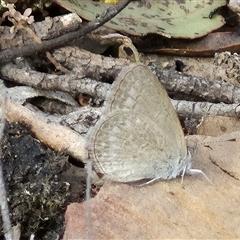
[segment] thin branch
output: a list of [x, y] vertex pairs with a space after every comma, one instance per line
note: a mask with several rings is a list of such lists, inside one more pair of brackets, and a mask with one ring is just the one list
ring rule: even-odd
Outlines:
[[232, 117], [236, 118], [240, 118], [240, 105], [238, 104], [231, 104], [219, 103], [199, 102], [188, 101], [178, 100], [174, 100], [170, 99], [175, 109], [180, 116], [184, 116], [185, 117], [187, 116], [199, 119], [203, 116], [209, 115], [218, 116]]
[[[71, 93], [77, 93], [81, 92], [104, 99], [110, 86], [106, 83], [95, 81], [105, 77], [105, 78], [114, 79], [122, 68], [130, 63], [128, 60], [122, 59], [117, 59], [101, 56], [77, 49], [77, 47], [67, 47], [65, 48], [58, 49], [52, 54], [56, 61], [62, 64], [69, 69], [72, 69], [71, 74], [63, 75], [57, 75], [38, 72], [29, 68], [20, 68], [15, 64], [10, 63], [0, 68], [0, 76], [5, 79], [37, 88], [65, 91]], [[188, 95], [201, 97], [204, 100], [211, 102], [223, 102], [229, 104], [235, 103], [236, 104], [240, 103], [240, 87], [232, 84], [232, 83], [219, 80], [209, 81], [207, 78], [189, 75], [172, 70], [163, 69], [154, 63], [150, 63], [149, 67], [157, 76], [159, 80], [168, 91], [180, 92]], [[87, 75], [89, 77], [83, 77]]]
[[[46, 17], [43, 21], [39, 22], [33, 23], [29, 26], [36, 35], [42, 40], [47, 40], [58, 37], [61, 35], [76, 31], [81, 26], [82, 22], [81, 18], [75, 13], [69, 13], [71, 14], [66, 14], [62, 16], [57, 16], [52, 18]], [[12, 33], [11, 31], [11, 27], [7, 26], [0, 26], [1, 37], [0, 40], [0, 49], [2, 50], [7, 49], [11, 49], [15, 47], [19, 47], [25, 45], [31, 45], [34, 41], [32, 37], [25, 31], [20, 31]]]
[[[107, 92], [110, 87], [109, 84], [93, 80], [94, 79], [80, 77], [77, 73], [73, 73], [66, 75], [57, 75], [45, 73], [38, 72], [27, 68], [19, 69], [16, 64], [9, 63], [2, 67], [0, 71], [4, 78], [19, 83], [40, 89], [56, 90], [61, 91], [72, 93], [78, 93], [80, 92], [99, 97], [99, 98], [104, 99]], [[21, 76], [26, 76], [24, 78]]]
[[10, 122], [23, 122], [27, 125], [40, 141], [45, 142], [43, 143], [49, 146], [57, 151], [62, 151], [70, 155], [79, 160], [87, 158], [83, 155], [86, 153], [84, 148], [85, 142], [84, 138], [79, 134], [73, 130], [66, 126], [63, 126], [59, 124], [55, 124], [54, 122], [50, 122], [45, 118], [21, 105], [8, 100], [7, 103], [7, 112], [6, 119]]
[[18, 57], [28, 56], [36, 53], [41, 51], [45, 51], [49, 50], [53, 48], [59, 47], [64, 45], [68, 42], [74, 39], [84, 36], [88, 33], [96, 29], [106, 23], [124, 9], [131, 1], [132, 0], [120, 0], [117, 5], [113, 5], [106, 10], [94, 21], [90, 22], [86, 25], [82, 25], [80, 29], [74, 32], [69, 33], [50, 40], [43, 41], [42, 44], [34, 43], [30, 45], [18, 47], [16, 47], [9, 49], [4, 50], [0, 52], [0, 62], [3, 63], [9, 61]]
[[238, 103], [240, 102], [240, 88], [230, 83], [221, 81], [220, 80], [208, 81], [208, 79], [201, 77], [194, 76], [184, 73], [180, 73], [176, 71], [168, 70], [163, 69], [154, 63], [150, 63], [149, 66], [151, 70], [155, 73], [167, 91], [168, 90], [185, 93], [193, 96], [197, 96], [201, 98], [210, 102]]
[[[13, 234], [12, 230], [11, 223], [8, 206], [7, 198], [7, 194], [5, 188], [3, 172], [2, 166], [2, 162], [0, 160], [0, 197], [1, 213], [3, 222], [4, 234], [6, 240], [12, 240], [13, 238]], [[1, 100], [1, 112], [0, 131], [0, 140], [1, 140], [3, 136], [3, 132], [5, 124], [5, 120], [6, 102], [6, 89], [1, 80], [0, 92]], [[0, 158], [2, 154], [2, 149], [0, 147]]]

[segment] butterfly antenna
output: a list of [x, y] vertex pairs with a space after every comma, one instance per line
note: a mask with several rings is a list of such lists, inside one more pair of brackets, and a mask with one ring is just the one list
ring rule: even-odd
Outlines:
[[186, 171], [190, 174], [193, 174], [198, 173], [202, 174], [210, 184], [214, 184], [213, 183], [202, 170], [196, 169], [189, 169]]

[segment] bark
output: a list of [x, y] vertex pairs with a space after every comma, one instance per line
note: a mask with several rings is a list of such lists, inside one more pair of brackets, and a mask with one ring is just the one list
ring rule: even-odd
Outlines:
[[[97, 80], [105, 79], [114, 80], [122, 68], [130, 63], [128, 60], [106, 57], [88, 52], [75, 47], [64, 47], [53, 52], [53, 55], [56, 60], [70, 70], [70, 74], [58, 75], [43, 73], [28, 68], [20, 68], [16, 65], [12, 63], [6, 64], [0, 68], [0, 74], [2, 78], [41, 89], [48, 89], [62, 91], [75, 94], [81, 92], [97, 97], [101, 99], [105, 99], [106, 94], [110, 87], [110, 85], [102, 82], [98, 82]], [[186, 94], [197, 97], [210, 102], [239, 103], [240, 101], [240, 87], [228, 82], [217, 80], [210, 81], [206, 78], [194, 76], [177, 72], [177, 71], [163, 69], [154, 63], [150, 63], [149, 68], [156, 74], [160, 81], [168, 91], [180, 92]]]
[[[46, 17], [44, 21], [34, 23], [29, 26], [32, 30], [42, 41], [51, 39], [70, 32], [77, 30], [81, 25], [82, 21], [78, 15], [74, 13], [73, 13], [55, 17], [54, 18]], [[0, 49], [2, 50], [7, 49], [20, 48], [25, 45], [36, 44], [34, 40], [28, 32], [23, 29], [13, 33], [10, 32], [11, 27], [5, 26], [0, 26], [0, 32], [1, 36], [0, 41]]]
[[119, 3], [110, 7], [99, 16], [95, 21], [89, 22], [89, 23], [85, 25], [81, 25], [78, 29], [72, 32], [58, 36], [58, 35], [49, 40], [45, 40], [40, 44], [33, 42], [32, 44], [24, 45], [26, 44], [16, 47], [12, 47], [8, 49], [2, 50], [0, 53], [0, 61], [1, 63], [6, 62], [21, 56], [29, 56], [38, 52], [49, 51], [47, 50], [65, 45], [66, 45], [66, 43], [73, 40], [84, 36], [88, 33], [91, 32], [104, 24], [108, 21], [115, 16], [125, 7], [132, 1], [130, 0], [120, 0]]

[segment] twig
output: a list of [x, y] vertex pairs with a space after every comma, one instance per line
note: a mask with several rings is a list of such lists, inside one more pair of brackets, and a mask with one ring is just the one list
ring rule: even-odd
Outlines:
[[[79, 77], [77, 73], [76, 74], [72, 73], [67, 75], [57, 75], [38, 72], [33, 70], [24, 68], [20, 70], [15, 64], [9, 63], [2, 67], [0, 71], [3, 75], [5, 79], [8, 79], [12, 81], [26, 85], [40, 89], [56, 90], [61, 91], [72, 93], [77, 93], [82, 92], [90, 95], [94, 95], [102, 99], [104, 99], [107, 92], [110, 87], [110, 85], [106, 83], [96, 81], [92, 79]], [[24, 78], [21, 76], [25, 76]]]
[[240, 87], [234, 86], [233, 84], [225, 82], [219, 80], [209, 81], [203, 77], [199, 77], [177, 72], [178, 71], [166, 70], [161, 68], [154, 63], [150, 63], [149, 67], [157, 76], [161, 82], [164, 86], [166, 90], [177, 91], [175, 92], [180, 92], [194, 96], [198, 96], [210, 102], [238, 103], [240, 103]]
[[118, 33], [112, 33], [114, 34], [110, 34], [102, 36], [101, 37], [101, 38], [106, 39], [110, 39], [114, 42], [115, 41], [119, 43], [120, 44], [119, 51], [119, 56], [120, 58], [124, 58], [128, 59], [129, 57], [125, 50], [125, 47], [131, 49], [133, 54], [132, 59], [133, 62], [140, 62], [139, 54], [136, 48], [133, 44], [131, 39], [129, 37], [122, 35]]
[[86, 154], [83, 146], [85, 141], [83, 137], [79, 134], [68, 127], [57, 124], [50, 122], [46, 119], [40, 116], [34, 112], [19, 104], [15, 103], [11, 101], [7, 101], [7, 115], [6, 117], [9, 122], [24, 122], [31, 130], [36, 136], [40, 140], [57, 151], [62, 151], [70, 155], [79, 160], [85, 159], [84, 154]]
[[187, 116], [199, 119], [203, 116], [207, 115], [220, 116], [232, 117], [236, 118], [240, 118], [240, 105], [238, 104], [233, 104], [217, 103], [201, 102], [197, 102], [178, 100], [171, 100], [172, 103], [175, 109], [180, 116], [184, 116], [185, 117]]
[[17, 57], [24, 56], [28, 56], [32, 54], [34, 54], [41, 51], [46, 51], [53, 48], [59, 47], [64, 45], [68, 42], [74, 39], [84, 36], [88, 33], [96, 29], [104, 24], [115, 16], [128, 5], [131, 1], [132, 0], [121, 0], [117, 4], [110, 7], [99, 16], [101, 17], [96, 18], [96, 20], [88, 23], [88, 24], [81, 26], [81, 29], [77, 30], [77, 31], [66, 34], [50, 40], [43, 41], [41, 45], [37, 44], [38, 43], [33, 43], [30, 45], [18, 47], [16, 47], [9, 49], [4, 50], [0, 52], [0, 62], [3, 63], [11, 60]]
[[[66, 14], [62, 16], [52, 17], [54, 18], [46, 17], [42, 22], [34, 22], [29, 26], [36, 35], [42, 40], [48, 40], [70, 32], [76, 31], [80, 26], [82, 22], [81, 18], [75, 13], [69, 13], [71, 14]], [[1, 37], [0, 40], [0, 50], [8, 49], [12, 49], [17, 47], [19, 48], [24, 45], [31, 45], [34, 41], [32, 37], [25, 31], [12, 32], [12, 27], [6, 26], [0, 26]]]
[[55, 67], [55, 68], [63, 73], [70, 73], [70, 71], [62, 66], [61, 64], [57, 62], [51, 54], [51, 53], [47, 51], [46, 54], [46, 55], [49, 60]]
[[[14, 64], [7, 64], [0, 69], [0, 74], [5, 79], [33, 87], [77, 93], [81, 92], [104, 99], [110, 86], [108, 84], [96, 81], [104, 77], [105, 78], [114, 79], [120, 71], [119, 70], [130, 63], [126, 60], [109, 58], [90, 53], [86, 51], [82, 51], [73, 46], [55, 50], [53, 56], [57, 62], [61, 63], [64, 61], [65, 65], [68, 69], [72, 69], [71, 74], [65, 75], [56, 75], [38, 72], [27, 68], [20, 69]], [[150, 63], [150, 67], [167, 90], [177, 92], [181, 92], [193, 96], [197, 96], [210, 102], [240, 103], [240, 87], [234, 85], [228, 82], [218, 80], [210, 81], [206, 78], [194, 76], [177, 72], [178, 71], [162, 69], [154, 63]], [[83, 77], [84, 75], [90, 76], [92, 77]], [[76, 72], [80, 69], [80, 73]]]
[[[11, 240], [13, 239], [13, 235], [10, 218], [7, 199], [7, 194], [5, 188], [4, 179], [3, 174], [2, 163], [0, 160], [0, 197], [1, 213], [3, 222], [4, 234], [6, 240]], [[1, 80], [0, 92], [1, 98], [1, 113], [0, 132], [0, 140], [1, 140], [3, 136], [3, 132], [5, 124], [5, 120], [6, 102], [6, 90]], [[2, 154], [2, 149], [0, 149], [0, 157]]]

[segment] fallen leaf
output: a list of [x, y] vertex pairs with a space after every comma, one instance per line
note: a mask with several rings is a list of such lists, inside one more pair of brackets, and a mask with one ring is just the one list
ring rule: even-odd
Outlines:
[[[134, 35], [138, 36], [143, 34], [152, 33], [157, 33], [164, 36], [178, 38], [187, 38], [194, 39], [205, 35], [214, 30], [219, 28], [224, 25], [225, 22], [221, 15], [217, 14], [211, 15], [217, 8], [226, 5], [226, 0], [222, 0], [214, 1], [210, 0], [198, 1], [193, 0], [183, 1], [169, 1], [144, 0], [140, 1], [133, 1], [115, 17], [105, 24], [107, 27]], [[66, 0], [55, 0], [58, 4], [72, 12], [75, 12], [85, 19], [91, 21], [93, 20], [109, 7], [109, 4], [92, 1], [80, 1], [74, 0], [70, 1]]]
[[156, 42], [151, 43], [150, 40], [146, 40], [146, 36], [143, 40], [139, 39], [134, 42], [135, 46], [139, 49], [139, 51], [145, 52], [177, 55], [188, 56], [194, 56], [192, 57], [201, 56], [213, 56], [217, 52], [222, 52], [227, 51], [239, 53], [240, 51], [240, 36], [238, 32], [215, 32], [207, 35], [207, 36], [197, 39], [190, 40], [182, 39], [167, 39]]

